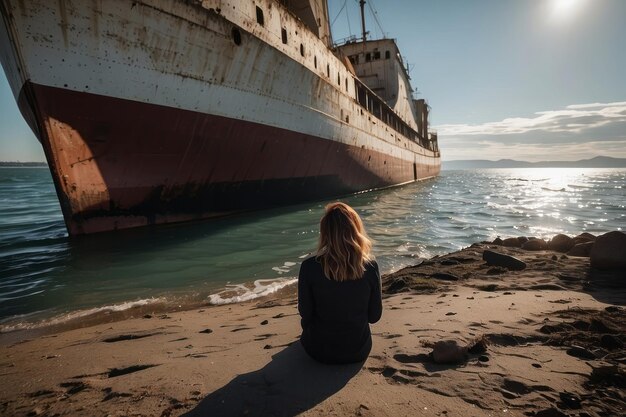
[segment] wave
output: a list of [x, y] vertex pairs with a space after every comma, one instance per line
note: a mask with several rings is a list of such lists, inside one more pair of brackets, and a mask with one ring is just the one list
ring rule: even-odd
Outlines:
[[273, 294], [281, 289], [291, 285], [297, 282], [297, 278], [280, 278], [276, 279], [262, 279], [256, 280], [251, 284], [237, 284], [227, 285], [226, 289], [214, 294], [209, 295], [208, 299], [210, 304], [219, 305], [243, 302]]
[[160, 297], [158, 298], [151, 298], [132, 301], [88, 309], [75, 311], [70, 313], [66, 313], [47, 319], [34, 322], [24, 321], [15, 322], [17, 320], [32, 317], [34, 314], [25, 315], [17, 317], [13, 317], [10, 319], [13, 323], [5, 325], [0, 325], [0, 334], [21, 330], [30, 330], [53, 326], [62, 325], [78, 319], [95, 318], [96, 316], [122, 312], [139, 307], [151, 306], [157, 304], [166, 304], [165, 298]]

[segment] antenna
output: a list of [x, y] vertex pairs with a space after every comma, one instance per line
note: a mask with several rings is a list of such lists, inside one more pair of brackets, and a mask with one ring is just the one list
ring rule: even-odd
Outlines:
[[360, 4], [361, 13], [362, 27], [362, 37], [364, 44], [366, 40], [365, 15], [364, 8], [366, 2], [364, 1], [366, 0], [360, 0], [359, 4]]

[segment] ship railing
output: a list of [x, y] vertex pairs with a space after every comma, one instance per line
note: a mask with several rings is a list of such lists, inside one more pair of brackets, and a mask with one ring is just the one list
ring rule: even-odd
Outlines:
[[354, 34], [350, 36], [346, 37], [333, 42], [333, 48], [338, 48], [344, 45], [349, 44], [356, 43], [362, 40], [360, 39], [362, 38], [357, 38]]
[[428, 136], [429, 145], [429, 149], [436, 153], [438, 157], [439, 152], [438, 141], [438, 134], [436, 130], [430, 130]]
[[425, 148], [430, 149], [429, 141], [412, 128], [398, 116], [392, 108], [381, 98], [367, 86], [359, 80], [355, 78], [355, 88], [357, 92], [356, 101], [372, 115], [399, 133]]

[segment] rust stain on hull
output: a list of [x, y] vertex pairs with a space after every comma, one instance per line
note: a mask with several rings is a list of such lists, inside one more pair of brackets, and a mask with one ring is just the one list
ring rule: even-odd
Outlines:
[[[54, 165], [55, 176], [60, 179], [60, 198], [68, 203], [62, 205], [66, 224], [71, 234], [81, 234], [161, 223], [206, 218], [234, 212], [294, 203], [342, 195], [366, 189], [378, 188], [438, 175], [439, 165], [418, 165], [370, 150], [264, 125], [221, 117], [42, 86], [32, 85], [46, 128], [45, 139], [56, 158]], [[144, 120], [152, 120], [148, 126]]]

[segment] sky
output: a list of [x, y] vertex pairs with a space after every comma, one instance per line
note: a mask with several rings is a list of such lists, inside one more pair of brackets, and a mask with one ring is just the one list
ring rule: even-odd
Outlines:
[[[431, 127], [437, 130], [443, 160], [508, 158], [531, 161], [584, 159], [600, 155], [626, 158], [626, 16], [626, 0], [368, 0], [366, 4], [366, 23], [370, 38], [388, 37], [396, 39], [405, 61], [409, 66], [413, 87], [417, 88], [417, 96], [426, 99], [431, 106]], [[3, 73], [0, 77], [0, 160], [43, 161], [44, 156], [39, 143], [21, 117]], [[334, 41], [361, 33], [358, 0], [329, 0], [329, 11]]]

